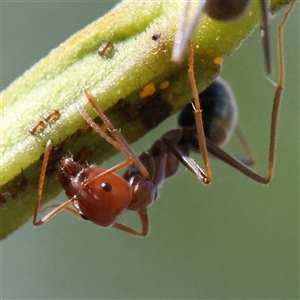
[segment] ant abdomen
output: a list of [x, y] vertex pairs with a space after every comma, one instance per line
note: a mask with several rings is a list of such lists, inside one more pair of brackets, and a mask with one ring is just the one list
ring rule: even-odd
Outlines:
[[[212, 82], [208, 88], [198, 95], [199, 96], [201, 103], [202, 114], [205, 137], [215, 143], [216, 145], [221, 146], [228, 141], [231, 137], [237, 124], [238, 111], [234, 95], [230, 87], [226, 81], [219, 77], [214, 81]], [[178, 125], [184, 128], [196, 126], [195, 125], [194, 109], [192, 103], [188, 103], [181, 112], [178, 119]]]

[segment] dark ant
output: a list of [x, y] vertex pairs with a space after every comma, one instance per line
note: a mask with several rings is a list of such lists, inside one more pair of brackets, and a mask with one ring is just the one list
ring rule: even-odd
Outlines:
[[[186, 24], [188, 13], [191, 1], [185, 1], [183, 12], [175, 38], [172, 56], [172, 60], [179, 61], [182, 59], [183, 53], [187, 47], [192, 34], [201, 16], [202, 12], [204, 12], [211, 18], [217, 21], [227, 22], [234, 21], [243, 15], [249, 4], [249, 0], [200, 0], [195, 14], [187, 28]], [[262, 40], [264, 52], [267, 73], [270, 74], [271, 72], [270, 43], [268, 17], [268, 9], [266, 0], [260, 0], [262, 15], [262, 24], [261, 28], [262, 34]]]
[[[251, 158], [243, 161], [236, 159], [224, 151], [220, 147], [232, 134], [236, 128], [237, 110], [234, 98], [227, 86], [222, 80], [218, 79], [211, 84], [209, 88], [200, 94], [203, 113], [203, 121], [193, 116], [202, 116], [202, 111], [195, 106], [199, 100], [193, 74], [193, 52], [190, 46], [189, 71], [194, 97], [194, 104], [187, 105], [179, 115], [179, 128], [169, 131], [156, 141], [148, 151], [142, 153], [139, 157], [135, 155], [120, 131], [116, 129], [100, 108], [96, 106], [89, 92], [84, 90], [85, 96], [112, 135], [110, 136], [90, 118], [82, 106], [78, 106], [79, 111], [88, 124], [108, 142], [127, 156], [125, 161], [107, 170], [95, 165], [79, 164], [71, 158], [62, 158], [58, 167], [57, 176], [69, 199], [64, 204], [51, 206], [55, 208], [40, 220], [36, 221], [40, 203], [47, 165], [52, 146], [51, 139], [47, 144], [41, 170], [37, 198], [34, 211], [33, 224], [37, 226], [47, 222], [57, 213], [65, 209], [82, 218], [104, 227], [112, 227], [139, 236], [147, 235], [149, 227], [147, 208], [157, 199], [158, 189], [165, 179], [175, 174], [181, 162], [184, 165], [204, 183], [208, 183], [210, 179], [208, 158], [203, 154], [202, 143], [209, 153], [225, 162], [255, 181], [265, 184], [270, 181], [273, 173], [275, 130], [279, 103], [282, 90], [283, 76], [282, 43], [282, 28], [293, 5], [292, 3], [278, 27], [278, 35], [280, 75], [274, 98], [274, 102], [271, 125], [268, 168], [268, 177], [262, 177], [246, 166], [253, 163]], [[137, 211], [142, 225], [141, 233], [116, 221], [125, 209]], [[200, 147], [206, 171], [203, 171], [189, 155], [190, 150], [199, 151]], [[122, 178], [114, 173], [127, 166], [130, 166]], [[243, 147], [248, 146], [241, 140]], [[72, 203], [76, 209], [69, 207]]]

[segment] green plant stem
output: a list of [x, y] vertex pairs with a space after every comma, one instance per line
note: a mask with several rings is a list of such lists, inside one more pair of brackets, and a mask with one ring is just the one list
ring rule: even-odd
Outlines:
[[[6, 202], [1, 208], [1, 239], [17, 228], [32, 215], [41, 163], [40, 157], [44, 151], [46, 143], [50, 138], [57, 149], [57, 154], [49, 164], [50, 170], [47, 176], [47, 189], [42, 197], [48, 199], [62, 190], [55, 178], [55, 163], [63, 154], [70, 152], [80, 159], [86, 155], [89, 161], [99, 163], [114, 153], [113, 149], [104, 141], [87, 127], [77, 108], [78, 102], [82, 103], [89, 114], [95, 118], [95, 114], [84, 97], [82, 90], [86, 88], [90, 91], [97, 103], [130, 142], [139, 138], [190, 101], [192, 95], [187, 72], [187, 55], [180, 65], [170, 60], [177, 26], [182, 13], [182, 1], [124, 1], [118, 5], [109, 13], [74, 35], [26, 72], [1, 93], [1, 177], [0, 182], [2, 194]], [[228, 23], [216, 22], [203, 15], [192, 38], [195, 54], [195, 75], [199, 92], [205, 89], [219, 73], [221, 67], [213, 60], [232, 53], [253, 30], [260, 20], [261, 15], [258, 1], [253, 1], [245, 15], [236, 22]], [[28, 132], [29, 128], [41, 120], [43, 115], [53, 109], [58, 110], [61, 116], [51, 124], [45, 122], [42, 132], [33, 135]], [[149, 82], [155, 85], [155, 93], [147, 97], [141, 96], [140, 92]], [[106, 42], [111, 42], [112, 48], [107, 55], [100, 56], [96, 50]], [[167, 80], [169, 84], [168, 88], [160, 89], [160, 84]]]

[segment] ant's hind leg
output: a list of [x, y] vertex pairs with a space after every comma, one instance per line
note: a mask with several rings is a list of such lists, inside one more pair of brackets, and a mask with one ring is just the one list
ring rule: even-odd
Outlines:
[[235, 130], [235, 134], [243, 150], [247, 156], [246, 158], [237, 157], [239, 158], [237, 159], [247, 166], [251, 167], [255, 164], [256, 160], [256, 158], [252, 151], [250, 146], [248, 142], [241, 129], [237, 126], [236, 126]]
[[198, 143], [203, 162], [204, 166], [205, 174], [205, 178], [204, 176], [203, 181], [206, 185], [207, 184], [211, 181], [211, 171], [209, 161], [208, 153], [205, 140], [205, 136], [203, 126], [202, 112], [200, 102], [201, 104], [201, 99], [199, 99], [199, 95], [197, 89], [194, 74], [194, 54], [193, 47], [194, 46], [190, 45], [189, 58], [189, 67], [188, 72], [191, 85], [193, 94], [194, 102], [193, 101], [194, 107], [194, 114], [197, 133], [198, 139]]
[[264, 184], [268, 184], [271, 180], [273, 176], [274, 170], [275, 145], [276, 133], [276, 127], [277, 123], [279, 106], [281, 98], [283, 87], [283, 79], [284, 75], [283, 62], [282, 30], [287, 18], [295, 4], [295, 1], [291, 3], [278, 27], [278, 31], [277, 35], [278, 41], [278, 49], [279, 71], [279, 77], [275, 93], [273, 100], [273, 106], [271, 118], [270, 135], [269, 145], [268, 164], [267, 176], [262, 176], [258, 174], [248, 167], [247, 165], [243, 164], [243, 161], [238, 160], [221, 149], [209, 140], [206, 140], [206, 145], [210, 153], [217, 157], [221, 160], [225, 162], [252, 179], [260, 183]]
[[283, 27], [286, 22], [289, 15], [297, 1], [293, 1], [288, 8], [285, 13], [281, 21], [278, 26], [277, 32], [278, 48], [279, 75], [279, 77], [273, 101], [273, 105], [271, 117], [270, 141], [269, 146], [268, 172], [268, 176], [265, 178], [268, 183], [272, 178], [274, 170], [275, 145], [276, 134], [276, 130], [278, 117], [279, 106], [283, 89], [284, 70], [283, 53], [282, 35]]

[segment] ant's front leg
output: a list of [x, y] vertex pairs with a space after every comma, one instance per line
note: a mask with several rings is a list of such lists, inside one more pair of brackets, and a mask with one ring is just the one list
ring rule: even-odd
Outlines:
[[52, 148], [52, 143], [50, 139], [47, 143], [43, 160], [39, 181], [38, 189], [38, 193], [34, 209], [33, 222], [33, 226], [38, 226], [43, 224], [49, 220], [55, 215], [59, 212], [66, 208], [71, 204], [73, 203], [73, 198], [72, 198], [60, 205], [54, 209], [40, 220], [37, 221], [37, 217], [40, 205], [42, 195], [43, 187], [45, 179], [45, 175], [51, 150]]
[[112, 227], [134, 235], [141, 236], [143, 237], [147, 235], [149, 230], [149, 226], [148, 213], [146, 209], [138, 211], [138, 214], [142, 225], [142, 229], [141, 232], [139, 232], [127, 226], [117, 222]]

